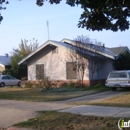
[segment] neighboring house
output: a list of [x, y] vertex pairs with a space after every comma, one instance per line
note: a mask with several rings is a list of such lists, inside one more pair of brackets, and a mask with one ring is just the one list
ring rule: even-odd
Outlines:
[[[72, 40], [64, 39], [61, 41], [56, 41], [50, 40], [46, 42], [36, 50], [24, 58], [18, 64], [27, 63], [28, 67], [28, 80], [33, 81], [39, 80], [41, 77], [45, 76], [50, 78], [50, 80], [55, 81], [75, 81], [77, 78], [76, 72], [74, 70], [72, 63], [72, 61], [67, 61], [65, 60], [65, 56], [67, 52], [68, 49], [72, 49], [73, 43], [73, 41]], [[109, 72], [113, 70], [114, 70], [113, 61], [114, 61], [116, 56], [117, 56], [116, 53], [112, 52], [111, 49], [105, 48], [107, 47], [102, 46], [103, 50], [104, 51], [97, 52], [101, 55], [106, 58], [99, 64], [103, 64], [103, 65], [102, 69], [98, 70], [94, 75], [93, 81], [94, 80], [105, 80], [107, 77]], [[91, 73], [89, 69], [86, 69], [85, 71], [84, 78], [84, 82], [88, 84], [90, 83], [90, 73]], [[92, 49], [86, 48], [86, 52], [89, 51], [93, 51]]]
[[123, 46], [119, 47], [108, 48], [115, 56], [116, 59], [118, 59], [120, 55], [121, 54], [125, 52], [126, 52], [130, 53], [130, 51], [128, 47], [126, 46]]
[[10, 68], [10, 60], [11, 60], [9, 56], [8, 55], [7, 53], [6, 56], [0, 56], [0, 73], [1, 75], [3, 71], [9, 68]]

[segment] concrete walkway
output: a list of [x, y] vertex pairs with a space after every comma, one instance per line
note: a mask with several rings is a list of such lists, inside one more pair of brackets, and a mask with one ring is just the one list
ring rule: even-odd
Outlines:
[[83, 96], [75, 98], [69, 99], [64, 101], [60, 101], [66, 103], [71, 103], [86, 102], [91, 102], [102, 101], [108, 99], [113, 98], [120, 95], [129, 93], [130, 91], [107, 91], [103, 92], [99, 92], [92, 94], [91, 93], [86, 95], [87, 96]]
[[6, 100], [0, 100], [0, 128], [7, 128], [13, 125], [14, 124], [24, 121], [25, 121], [36, 116], [38, 114], [37, 111], [46, 111], [66, 109], [67, 108], [75, 106], [70, 104], [69, 105], [64, 103], [44, 102], [28, 102], [22, 101]]
[[130, 117], [130, 108], [116, 107], [107, 107], [101, 106], [85, 105], [80, 105], [78, 106], [77, 106], [65, 109], [63, 110], [58, 111], [60, 112], [64, 112], [77, 114], [86, 115], [96, 116], [109, 117]]

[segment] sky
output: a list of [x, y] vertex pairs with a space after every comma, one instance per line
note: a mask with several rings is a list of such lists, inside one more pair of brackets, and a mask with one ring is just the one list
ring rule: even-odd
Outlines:
[[[100, 31], [91, 31], [87, 30], [84, 28], [78, 28], [78, 26], [77, 26], [80, 16], [80, 14], [84, 11], [79, 7], [81, 6], [70, 7], [69, 5], [65, 4], [65, 1], [61, 2], [61, 4], [56, 5], [52, 5], [47, 2], [46, 1], [42, 7], [37, 6], [36, 4], [36, 0], [10, 0], [8, 5], [6, 5], [7, 9], [5, 10], [0, 11], [0, 12], [4, 18], [0, 25], [0, 55], [4, 55], [8, 53], [10, 56], [12, 53], [14, 48], [15, 49], [19, 47], [17, 46], [21, 43], [21, 39], [24, 40], [24, 39], [29, 40], [33, 40], [33, 38], [37, 39], [39, 44], [40, 45], [44, 44], [48, 39], [51, 40], [61, 41], [63, 38], [72, 39], [72, 40], [81, 35], [87, 36], [92, 40], [96, 40], [105, 44], [106, 47], [111, 47], [128, 46], [130, 49], [130, 30], [122, 31], [124, 32], [118, 31], [119, 32], [105, 31], [106, 30]], [[49, 26], [49, 38], [48, 35], [48, 28]], [[47, 28], [47, 20], [49, 24]]]

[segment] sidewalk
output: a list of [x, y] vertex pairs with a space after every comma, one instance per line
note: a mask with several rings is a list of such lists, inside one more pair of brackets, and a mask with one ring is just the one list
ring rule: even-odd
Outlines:
[[86, 105], [81, 105], [77, 106], [61, 110], [58, 111], [60, 112], [64, 112], [77, 114], [86, 115], [91, 116], [89, 115], [93, 116], [97, 116], [108, 117], [121, 117], [119, 118], [126, 117], [130, 117], [130, 108], [116, 107], [110, 107], [102, 106]]

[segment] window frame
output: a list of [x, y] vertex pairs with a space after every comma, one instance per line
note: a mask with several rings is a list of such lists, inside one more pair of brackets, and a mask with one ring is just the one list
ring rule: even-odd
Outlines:
[[[36, 72], [36, 80], [41, 80], [42, 78], [44, 78], [44, 64], [36, 64], [35, 68], [36, 67], [35, 73]], [[42, 66], [40, 67], [40, 66]], [[40, 69], [38, 70], [38, 69]], [[38, 67], [39, 67], [39, 68]], [[42, 72], [42, 73], [41, 72]]]
[[[70, 71], [70, 66], [72, 68], [71, 65], [73, 66], [74, 62], [66, 62], [66, 79], [69, 80], [76, 80], [77, 79], [77, 75], [76, 70], [73, 69], [75, 68], [71, 69]], [[68, 69], [69, 67], [69, 71]], [[73, 75], [72, 73], [73, 71]], [[68, 66], [67, 67], [67, 65], [68, 65]], [[70, 76], [70, 74], [71, 74], [71, 75]]]

